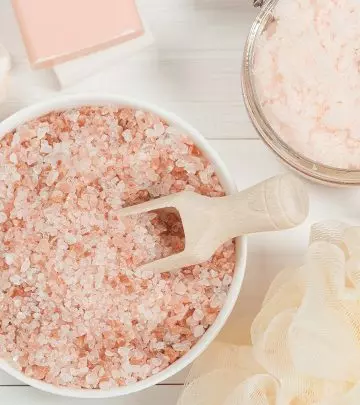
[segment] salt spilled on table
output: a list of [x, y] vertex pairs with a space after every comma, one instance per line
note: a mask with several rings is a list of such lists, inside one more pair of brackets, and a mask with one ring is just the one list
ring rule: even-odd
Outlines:
[[133, 383], [160, 372], [186, 353], [198, 340], [215, 320], [223, 304], [231, 282], [235, 264], [235, 245], [231, 241], [219, 249], [210, 261], [175, 273], [155, 274], [136, 270], [138, 266], [182, 250], [184, 246], [184, 233], [178, 216], [172, 213], [151, 213], [120, 219], [118, 212], [123, 207], [187, 189], [211, 196], [220, 196], [224, 193], [212, 165], [186, 135], [173, 128], [160, 118], [148, 112], [112, 107], [84, 108], [51, 113], [20, 126], [0, 139], [0, 355], [28, 376], [56, 385], [79, 388], [96, 388], [105, 389]]
[[360, 169], [360, 2], [356, 0], [279, 0], [273, 13], [274, 19], [261, 36], [256, 45], [254, 65], [254, 76], [258, 97], [266, 117], [273, 128], [282, 139], [295, 150], [311, 160], [334, 167], [346, 169]]

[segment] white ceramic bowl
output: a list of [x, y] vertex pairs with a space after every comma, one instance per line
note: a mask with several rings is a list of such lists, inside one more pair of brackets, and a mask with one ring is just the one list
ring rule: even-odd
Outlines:
[[[213, 324], [191, 350], [164, 370], [146, 379], [130, 385], [109, 390], [85, 389], [73, 389], [56, 386], [27, 377], [22, 373], [13, 368], [8, 362], [0, 359], [0, 368], [24, 383], [47, 392], [63, 396], [82, 398], [104, 398], [120, 396], [136, 392], [147, 388], [164, 381], [186, 367], [200, 355], [215, 338], [224, 325], [234, 306], [241, 288], [245, 271], [247, 246], [246, 237], [237, 238], [236, 253], [236, 266], [232, 284], [229, 291], [226, 301], [217, 318]], [[237, 191], [231, 177], [224, 164], [218, 155], [200, 133], [175, 115], [167, 112], [153, 105], [125, 98], [115, 95], [89, 95], [68, 96], [54, 99], [25, 108], [0, 123], [0, 137], [27, 121], [52, 111], [87, 105], [99, 106], [112, 104], [118, 106], [131, 107], [153, 112], [171, 124], [183, 130], [194, 142], [215, 167], [217, 175], [226, 192], [230, 194]]]

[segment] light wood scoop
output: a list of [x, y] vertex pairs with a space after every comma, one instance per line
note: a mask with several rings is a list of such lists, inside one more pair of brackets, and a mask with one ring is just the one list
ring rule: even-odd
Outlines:
[[185, 247], [184, 251], [162, 259], [141, 266], [140, 270], [149, 270], [159, 273], [177, 270], [183, 267], [200, 263], [209, 260], [218, 247], [232, 238], [246, 234], [261, 232], [282, 230], [292, 228], [302, 223], [307, 218], [309, 207], [309, 199], [303, 183], [294, 176], [288, 174], [271, 178], [246, 190], [233, 195], [222, 197], [208, 197], [189, 191], [181, 192], [122, 209], [119, 214], [125, 216], [140, 214], [145, 212], [167, 208], [176, 208], [181, 218], [185, 235]]

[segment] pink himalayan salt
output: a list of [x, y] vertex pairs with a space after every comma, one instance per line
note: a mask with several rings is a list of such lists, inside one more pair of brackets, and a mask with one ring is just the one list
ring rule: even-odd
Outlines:
[[274, 20], [258, 41], [255, 55], [254, 74], [258, 96], [266, 117], [274, 129], [286, 143], [306, 157], [327, 165], [347, 169], [360, 169], [360, 76], [359, 72], [360, 56], [360, 1], [354, 0], [279, 0], [274, 12]]
[[0, 356], [8, 360], [27, 375], [60, 386], [107, 389], [136, 382], [157, 373], [170, 365], [190, 349], [216, 318], [227, 294], [234, 270], [235, 250], [233, 242], [228, 243], [217, 251], [211, 260], [200, 265], [188, 267], [177, 273], [156, 275], [135, 270], [140, 264], [183, 250], [184, 238], [181, 223], [176, 215], [163, 212], [120, 219], [118, 212], [122, 207], [186, 189], [212, 196], [222, 196], [223, 191], [213, 167], [186, 136], [156, 116], [146, 112], [112, 107], [85, 108], [53, 113], [30, 122], [7, 134], [0, 143]]

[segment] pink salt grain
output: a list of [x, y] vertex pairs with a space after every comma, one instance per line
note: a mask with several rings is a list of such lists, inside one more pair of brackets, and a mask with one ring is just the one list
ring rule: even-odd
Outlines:
[[256, 46], [254, 69], [254, 75], [258, 98], [268, 121], [279, 136], [296, 151], [316, 162], [343, 169], [360, 169], [360, 84], [359, 66], [360, 62], [360, 4], [358, 0], [290, 0], [280, 0], [274, 8], [274, 20], [260, 38]]
[[0, 357], [11, 361], [28, 376], [57, 385], [77, 388], [106, 389], [133, 383], [160, 372], [188, 351], [214, 322], [231, 283], [235, 261], [235, 246], [232, 241], [220, 248], [208, 262], [183, 269], [177, 273], [154, 274], [150, 272], [139, 272], [136, 268], [143, 263], [180, 251], [184, 248], [184, 236], [180, 220], [175, 214], [153, 213], [126, 218], [119, 218], [119, 210], [123, 207], [186, 189], [191, 189], [208, 196], [220, 196], [224, 194], [213, 167], [188, 137], [151, 113], [111, 107], [87, 107], [61, 112], [54, 112], [27, 123], [0, 139], [0, 325]]
[[3, 212], [0, 212], [0, 223], [4, 223], [7, 219], [7, 215]]

